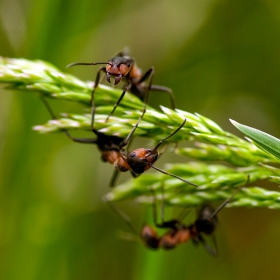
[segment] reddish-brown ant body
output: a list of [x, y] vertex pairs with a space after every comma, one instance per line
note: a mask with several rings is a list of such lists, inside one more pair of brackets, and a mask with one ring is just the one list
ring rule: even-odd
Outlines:
[[[148, 100], [148, 94], [149, 90], [166, 92], [170, 95], [171, 105], [172, 109], [175, 109], [174, 98], [172, 90], [166, 87], [152, 84], [152, 81], [154, 73], [154, 67], [149, 68], [142, 76], [142, 72], [138, 66], [136, 65], [135, 60], [128, 56], [125, 51], [119, 52], [112, 58], [107, 62], [98, 62], [92, 63], [76, 62], [72, 63], [67, 66], [68, 68], [73, 66], [82, 65], [93, 65], [106, 64], [106, 67], [102, 67], [98, 70], [92, 92], [91, 97], [92, 117], [92, 121], [91, 126], [93, 129], [95, 111], [94, 96], [95, 89], [98, 87], [100, 80], [100, 75], [102, 71], [106, 74], [106, 78], [109, 83], [112, 76], [114, 77], [114, 85], [116, 85], [124, 78], [126, 82], [121, 95], [115, 104], [111, 112], [108, 116], [106, 122], [114, 112], [116, 108], [119, 104], [127, 91], [131, 92], [142, 100], [146, 104]], [[147, 83], [144, 82], [148, 79]]]

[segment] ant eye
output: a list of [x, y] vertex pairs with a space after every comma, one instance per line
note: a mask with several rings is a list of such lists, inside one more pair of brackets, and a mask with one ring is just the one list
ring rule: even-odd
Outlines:
[[135, 157], [136, 153], [134, 152], [133, 151], [130, 155], [131, 157]]
[[129, 67], [130, 67], [130, 63], [128, 61], [126, 65]]

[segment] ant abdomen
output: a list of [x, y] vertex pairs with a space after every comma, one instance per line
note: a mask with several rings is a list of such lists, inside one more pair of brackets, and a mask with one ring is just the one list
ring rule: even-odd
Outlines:
[[148, 225], [144, 225], [142, 229], [141, 236], [143, 241], [146, 246], [152, 249], [157, 249], [159, 246], [159, 238], [158, 238], [156, 230], [152, 227]]

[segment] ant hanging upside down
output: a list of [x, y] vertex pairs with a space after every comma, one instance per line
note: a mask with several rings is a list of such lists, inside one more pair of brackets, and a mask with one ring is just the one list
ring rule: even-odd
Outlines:
[[[80, 138], [72, 137], [66, 128], [63, 130], [67, 137], [75, 142], [87, 144], [96, 144], [101, 152], [101, 159], [104, 161], [114, 165], [115, 169], [109, 185], [109, 186], [114, 188], [119, 172], [123, 172], [130, 171], [133, 177], [137, 177], [150, 168], [152, 168], [162, 173], [180, 180], [196, 187], [198, 186], [176, 175], [167, 172], [153, 165], [159, 157], [158, 149], [164, 142], [175, 134], [184, 126], [186, 120], [185, 118], [180, 126], [168, 136], [163, 139], [152, 149], [139, 148], [129, 152], [123, 148], [127, 146], [133, 135], [144, 115], [146, 111], [145, 105], [142, 113], [137, 122], [125, 139], [115, 136], [109, 136], [99, 132], [95, 129], [91, 129], [98, 138]], [[43, 102], [54, 120], [56, 118], [51, 108], [43, 96], [42, 98]]]
[[[234, 191], [231, 196], [222, 203], [216, 210], [209, 205], [204, 205], [202, 206], [194, 223], [188, 226], [183, 223], [183, 218], [164, 221], [164, 206], [162, 202], [161, 216], [162, 221], [158, 224], [157, 217], [157, 213], [155, 196], [154, 192], [153, 213], [154, 223], [157, 229], [168, 229], [163, 235], [159, 236], [156, 229], [148, 224], [144, 224], [140, 233], [140, 235], [131, 223], [128, 216], [105, 197], [105, 200], [112, 210], [118, 214], [126, 223], [140, 238], [144, 244], [146, 246], [151, 249], [157, 249], [161, 248], [167, 250], [175, 248], [178, 244], [189, 242], [187, 241], [192, 240], [194, 244], [202, 244], [210, 254], [216, 257], [218, 253], [216, 240], [214, 234], [218, 224], [218, 220], [217, 215], [241, 188], [242, 186]], [[213, 249], [206, 241], [204, 236], [212, 237], [214, 246]], [[249, 177], [248, 175], [247, 184], [249, 181]]]
[[[166, 233], [159, 237], [156, 231], [152, 226], [148, 225], [144, 225], [141, 232], [141, 237], [143, 241], [146, 246], [152, 249], [156, 249], [160, 248], [167, 249], [171, 249], [175, 248], [179, 244], [188, 242], [190, 239], [196, 244], [202, 243], [207, 250], [213, 255], [217, 255], [217, 248], [215, 239], [213, 235], [215, 231], [218, 224], [218, 219], [216, 215], [213, 216], [215, 209], [208, 205], [203, 205], [199, 212], [196, 220], [192, 225], [186, 226], [182, 221], [177, 219], [165, 221], [155, 224], [157, 228], [168, 229]], [[205, 241], [203, 234], [207, 235], [212, 236], [214, 241], [215, 249], [212, 249]]]
[[[183, 223], [182, 219], [175, 219], [164, 221], [163, 204], [162, 205], [162, 222], [158, 224], [157, 219], [156, 203], [154, 200], [154, 222], [157, 228], [164, 228], [168, 229], [166, 233], [159, 237], [155, 229], [149, 225], [144, 225], [141, 232], [141, 238], [146, 246], [152, 249], [156, 249], [160, 248], [167, 249], [173, 249], [179, 244], [188, 242], [191, 238], [194, 244], [202, 244], [210, 254], [216, 257], [218, 253], [216, 240], [214, 234], [218, 224], [218, 220], [217, 215], [233, 197], [242, 187], [242, 186], [236, 189], [229, 198], [224, 201], [216, 210], [212, 207], [208, 205], [204, 205], [202, 206], [194, 223], [188, 226]], [[213, 238], [214, 248], [210, 247], [205, 240], [203, 235], [211, 236]], [[247, 185], [249, 181], [249, 175], [246, 184]]]
[[[112, 58], [107, 62], [96, 62], [92, 63], [76, 62], [69, 64], [67, 68], [74, 66], [81, 65], [93, 65], [106, 64], [106, 67], [102, 67], [98, 70], [92, 92], [91, 96], [92, 118], [91, 127], [93, 130], [94, 124], [95, 107], [94, 100], [94, 93], [100, 82], [100, 76], [101, 72], [105, 72], [107, 81], [110, 83], [111, 77], [114, 76], [114, 85], [117, 85], [122, 79], [126, 79], [126, 83], [123, 88], [123, 92], [115, 104], [111, 112], [108, 116], [106, 122], [114, 112], [117, 107], [123, 98], [126, 92], [128, 91], [140, 98], [147, 105], [148, 98], [148, 94], [149, 90], [166, 92], [170, 95], [171, 107], [173, 110], [175, 107], [174, 101], [174, 97], [171, 89], [166, 87], [152, 84], [152, 81], [154, 73], [154, 68], [152, 67], [148, 70], [142, 75], [140, 68], [136, 65], [135, 60], [128, 56], [127, 51], [120, 51]], [[146, 79], [149, 82], [145, 83]]]

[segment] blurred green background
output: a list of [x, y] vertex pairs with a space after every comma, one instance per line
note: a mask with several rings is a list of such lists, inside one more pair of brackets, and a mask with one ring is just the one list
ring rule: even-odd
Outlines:
[[[149, 251], [140, 243], [126, 241], [117, 237], [118, 230], [129, 232], [128, 227], [102, 202], [102, 197], [108, 190], [108, 183], [113, 167], [100, 161], [100, 155], [95, 146], [81, 145], [71, 142], [63, 134], [40, 135], [31, 130], [32, 126], [46, 122], [50, 117], [36, 94], [0, 90], [0, 124], [0, 279], [162, 279], [279, 279], [280, 235], [279, 213], [275, 210], [257, 209], [224, 209], [220, 215], [220, 224], [217, 236], [219, 247], [219, 258], [212, 258], [203, 247], [196, 248], [191, 244], [183, 244], [171, 252]], [[47, 60], [63, 70], [76, 75], [82, 79], [94, 79], [97, 68], [81, 67], [66, 70], [64, 66], [73, 61], [106, 61], [125, 46], [129, 47], [132, 55], [143, 70], [153, 65], [156, 69], [154, 83], [171, 87], [176, 95], [177, 106], [181, 109], [202, 114], [214, 120], [226, 130], [239, 134], [229, 122], [230, 118], [280, 137], [279, 125], [280, 47], [280, 2], [273, 0], [206, 0], [98, 1], [82, 0], [78, 1], [54, 0], [0, 0], [0, 55], [5, 56]], [[151, 211], [133, 203], [125, 203], [120, 206], [129, 213], [134, 224], [140, 229]], [[83, 112], [82, 107], [64, 102], [52, 101], [56, 112], [63, 111]], [[151, 105], [158, 106], [158, 96], [155, 92], [151, 97]], [[168, 97], [161, 94], [162, 104], [168, 105]]]

